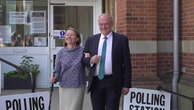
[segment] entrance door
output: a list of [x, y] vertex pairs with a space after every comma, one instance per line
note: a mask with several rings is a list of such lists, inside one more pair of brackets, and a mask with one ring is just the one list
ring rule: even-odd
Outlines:
[[53, 69], [55, 65], [55, 58], [56, 54], [60, 49], [64, 47], [63, 42], [64, 44], [64, 37], [65, 31], [69, 28], [74, 28], [78, 30], [80, 32], [81, 36], [81, 41], [82, 41], [81, 45], [83, 46], [85, 43], [89, 35], [90, 37], [93, 33], [93, 6], [83, 6], [69, 5], [68, 6], [63, 4], [51, 4], [50, 7], [50, 13], [51, 11], [50, 20], [50, 56], [52, 60], [51, 63], [51, 73], [53, 73]]

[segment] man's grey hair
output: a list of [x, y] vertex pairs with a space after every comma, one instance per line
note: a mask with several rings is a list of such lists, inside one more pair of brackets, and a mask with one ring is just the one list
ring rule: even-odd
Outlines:
[[109, 18], [112, 25], [113, 23], [113, 17], [110, 15], [106, 13], [101, 14], [98, 18], [98, 21], [101, 17], [105, 17], [104, 16]]

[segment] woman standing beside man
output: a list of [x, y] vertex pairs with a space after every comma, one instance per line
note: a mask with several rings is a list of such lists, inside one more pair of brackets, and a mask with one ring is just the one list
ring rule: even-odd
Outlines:
[[84, 66], [82, 61], [83, 53], [83, 49], [84, 48], [80, 47], [81, 38], [80, 37], [80, 33], [76, 30], [72, 28], [71, 28], [67, 30], [64, 39], [64, 48], [61, 49], [57, 54], [56, 61], [56, 65], [54, 73], [52, 79], [51, 77], [51, 82], [55, 84], [58, 80], [60, 85], [59, 92], [59, 109], [62, 110], [81, 110], [82, 108], [84, 96], [85, 86], [85, 75]]

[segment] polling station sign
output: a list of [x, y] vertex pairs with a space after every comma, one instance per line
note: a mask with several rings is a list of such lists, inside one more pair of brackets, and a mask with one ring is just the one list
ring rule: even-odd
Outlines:
[[49, 92], [37, 92], [35, 93], [19, 94], [15, 95], [1, 96], [0, 99], [0, 110], [48, 110], [49, 98]]
[[168, 93], [163, 91], [153, 90], [145, 89], [135, 88], [131, 88], [129, 93], [128, 94], [124, 96], [124, 102], [123, 106], [124, 110], [170, 110], [170, 106], [171, 94]]

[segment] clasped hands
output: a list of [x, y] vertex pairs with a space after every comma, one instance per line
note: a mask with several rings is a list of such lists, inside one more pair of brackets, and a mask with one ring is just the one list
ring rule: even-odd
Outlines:
[[[85, 57], [84, 55], [85, 58], [90, 57], [92, 58], [90, 60], [90, 64], [98, 64], [100, 60], [100, 56], [96, 55], [95, 55], [91, 57], [91, 56], [89, 53], [84, 53]], [[128, 94], [129, 90], [129, 89], [130, 88], [122, 88], [121, 92], [123, 92], [121, 93], [125, 95]]]
[[91, 56], [89, 53], [84, 53], [85, 57], [85, 58], [90, 57], [92, 58], [90, 60], [90, 64], [98, 64], [100, 60], [100, 56], [96, 55], [95, 55], [91, 57]]

